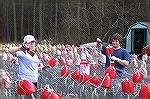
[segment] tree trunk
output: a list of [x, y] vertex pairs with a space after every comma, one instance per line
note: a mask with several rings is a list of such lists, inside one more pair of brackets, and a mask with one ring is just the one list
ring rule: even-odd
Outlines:
[[24, 0], [22, 0], [21, 15], [21, 36], [25, 35], [24, 34], [23, 24], [24, 22]]
[[57, 0], [55, 2], [55, 39], [58, 43], [57, 32], [57, 23], [58, 19], [57, 21], [58, 14], [57, 11], [58, 13], [58, 4]]
[[42, 29], [43, 31], [42, 26], [42, 14], [43, 16], [42, 11], [42, 0], [41, 0], [40, 4], [39, 8], [40, 6], [39, 11], [39, 20], [40, 30], [40, 34], [39, 32], [40, 36], [40, 40], [44, 39], [43, 38], [43, 33]]
[[81, 29], [80, 24], [80, 9], [81, 11], [80, 7], [81, 3], [80, 5], [80, 0], [78, 0], [78, 6], [77, 10], [78, 8], [77, 13], [77, 19], [78, 29], [77, 33], [78, 41], [82, 40], [81, 39], [80, 32], [80, 27]]
[[[90, 29], [88, 17], [88, 13], [86, 12], [84, 12], [84, 16], [83, 16], [85, 19], [85, 21], [87, 32], [86, 36], [87, 34], [87, 41], [86, 39], [87, 43], [90, 39]], [[86, 8], [87, 10], [86, 6], [86, 0], [85, 0], [83, 5], [85, 10]]]
[[15, 4], [15, 0], [13, 0], [13, 11], [14, 23], [14, 40], [16, 43], [17, 39], [17, 33], [16, 20], [16, 13]]
[[36, 5], [36, 0], [34, 0], [34, 5], [33, 18], [33, 34], [35, 37], [35, 23], [36, 25], [35, 21], [36, 23], [35, 19], [35, 15], [36, 11], [35, 13]]

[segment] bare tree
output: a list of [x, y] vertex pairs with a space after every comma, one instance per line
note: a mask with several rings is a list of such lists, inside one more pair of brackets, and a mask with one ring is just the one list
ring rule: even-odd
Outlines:
[[13, 11], [14, 23], [14, 40], [16, 43], [17, 39], [17, 32], [16, 19], [16, 13], [15, 4], [15, 0], [13, 0]]
[[39, 6], [39, 21], [40, 33], [40, 39], [43, 39], [43, 26], [42, 28], [43, 23], [41, 22], [43, 22], [42, 17], [43, 17], [42, 6], [42, 0], [41, 0]]
[[80, 33], [81, 35], [80, 28], [80, 9], [81, 9], [80, 5], [81, 7], [80, 0], [78, 0], [77, 6], [78, 4], [77, 9], [77, 27], [78, 25], [77, 35], [79, 42], [81, 39]]
[[57, 37], [58, 33], [57, 34], [58, 30], [57, 32], [58, 24], [57, 26], [58, 19], [57, 21], [58, 15], [58, 4], [57, 0], [56, 0], [55, 5], [55, 37], [56, 41], [58, 41]]
[[35, 26], [36, 22], [35, 24], [36, 20], [35, 22], [36, 18], [35, 20], [36, 14], [35, 16], [36, 10], [36, 0], [34, 0], [34, 6], [33, 10], [34, 8], [33, 15], [33, 34], [34, 36], [36, 31], [35, 30]]
[[23, 26], [24, 18], [24, 1], [22, 0], [22, 1], [21, 5], [22, 3], [21, 7], [21, 35], [24, 35], [24, 30]]

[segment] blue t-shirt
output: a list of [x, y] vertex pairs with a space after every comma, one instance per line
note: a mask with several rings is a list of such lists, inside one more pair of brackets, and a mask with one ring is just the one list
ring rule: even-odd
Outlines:
[[31, 55], [27, 53], [26, 55], [23, 51], [17, 51], [16, 54], [17, 59], [18, 57], [19, 69], [18, 76], [17, 80], [22, 80], [26, 79], [31, 81], [32, 82], [37, 82], [38, 80], [38, 69], [37, 65], [38, 65], [40, 61], [37, 56], [36, 54], [32, 57]]
[[[123, 48], [119, 48], [121, 49], [114, 50], [114, 51], [112, 55], [113, 56], [114, 56], [121, 59], [122, 60], [124, 60], [129, 61], [130, 59], [130, 55], [128, 50]], [[118, 76], [122, 76], [123, 72], [121, 72], [124, 71], [125, 66], [122, 65], [115, 61], [115, 66], [118, 70], [119, 69], [118, 71], [117, 69], [117, 72]], [[119, 70], [123, 70], [121, 71], [119, 71]]]
[[106, 52], [106, 47], [102, 46], [102, 54], [106, 55], [106, 62], [105, 66], [107, 69], [110, 65], [110, 59]]

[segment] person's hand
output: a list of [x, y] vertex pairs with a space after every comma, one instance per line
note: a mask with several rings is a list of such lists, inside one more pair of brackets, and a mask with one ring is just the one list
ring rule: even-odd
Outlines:
[[97, 38], [96, 41], [97, 48], [98, 47], [102, 48], [100, 47], [102, 47], [102, 43], [101, 39]]
[[114, 56], [112, 56], [111, 59], [112, 61], [116, 61], [120, 59]]
[[39, 71], [43, 69], [42, 68], [45, 66], [42, 64], [42, 62], [38, 64], [38, 69]]

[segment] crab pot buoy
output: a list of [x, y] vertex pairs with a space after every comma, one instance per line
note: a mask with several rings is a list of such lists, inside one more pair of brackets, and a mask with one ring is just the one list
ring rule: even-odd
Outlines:
[[65, 59], [66, 58], [61, 58], [60, 57], [59, 62], [61, 65], [65, 65], [66, 64]]
[[80, 76], [80, 72], [81, 71], [77, 70], [71, 74], [71, 77], [74, 79], [79, 80], [81, 75]]
[[80, 82], [81, 84], [85, 84], [86, 82], [86, 84], [90, 82], [89, 81], [91, 77], [90, 75], [84, 74], [85, 75], [81, 75], [80, 78]]
[[75, 58], [73, 60], [74, 65], [79, 66], [81, 62], [80, 55], [76, 53], [75, 54]]
[[110, 64], [113, 68], [115, 65], [114, 61], [111, 61]]
[[142, 85], [142, 86], [139, 93], [139, 97], [142, 99], [149, 99], [150, 97], [150, 85], [147, 85], [146, 84]]
[[59, 93], [52, 91], [54, 90], [49, 89], [46, 87], [44, 87], [41, 93], [40, 98], [41, 99], [62, 99], [62, 97]]
[[73, 62], [75, 66], [79, 66], [81, 62], [81, 60], [82, 59], [78, 58], [74, 60], [73, 61]]
[[25, 94], [25, 90], [23, 88], [23, 80], [22, 80], [18, 82], [17, 89], [17, 93], [20, 95], [24, 95]]
[[105, 75], [108, 73], [110, 77], [110, 78], [115, 79], [117, 78], [117, 74], [115, 68], [111, 66], [107, 68], [105, 72]]
[[72, 66], [73, 64], [73, 60], [70, 58], [66, 60], [66, 65], [68, 66]]
[[11, 82], [9, 77], [7, 76], [8, 77], [4, 78], [4, 88], [6, 88], [6, 89], [11, 87]]
[[89, 75], [90, 73], [90, 64], [88, 62], [84, 61], [80, 63], [80, 73], [84, 75], [85, 74]]
[[51, 92], [50, 97], [49, 99], [62, 99], [62, 97], [59, 93], [55, 92]]
[[106, 53], [109, 55], [111, 55], [113, 52], [114, 51], [112, 47], [111, 46], [107, 46], [106, 49]]
[[147, 69], [142, 67], [140, 69], [140, 73], [142, 74], [143, 78], [146, 78], [147, 76]]
[[133, 93], [134, 91], [134, 84], [132, 80], [128, 80], [124, 81], [121, 83], [122, 87], [122, 92], [125, 93]]
[[19, 82], [17, 88], [17, 92], [19, 95], [23, 95], [26, 94], [27, 96], [32, 94], [33, 93], [37, 91], [37, 89], [35, 85], [31, 82], [28, 80], [22, 80], [20, 81]]
[[58, 62], [54, 59], [56, 58], [52, 58], [48, 60], [48, 62], [49, 66], [53, 68], [56, 64]]
[[92, 70], [97, 70], [98, 69], [98, 65], [100, 64], [96, 63], [94, 64], [92, 64]]
[[93, 76], [91, 80], [90, 78], [90, 81], [91, 85], [95, 86], [99, 86], [100, 85], [102, 80], [100, 80], [102, 79], [96, 76]]
[[65, 50], [62, 51], [62, 56], [65, 57], [67, 56], [67, 51]]
[[74, 53], [72, 51], [68, 51], [68, 54], [71, 59], [75, 58], [74, 57]]
[[62, 66], [61, 73], [62, 78], [63, 77], [67, 77], [69, 75], [70, 71], [65, 65], [63, 68]]
[[44, 87], [41, 93], [40, 99], [48, 99], [48, 98], [50, 94], [50, 92], [46, 89], [48, 88]]
[[57, 56], [61, 56], [61, 51], [59, 50], [57, 50], [56, 53]]
[[1, 87], [6, 89], [11, 87], [11, 81], [9, 75], [10, 75], [9, 72], [2, 69], [0, 69], [0, 89]]
[[25, 93], [27, 96], [32, 94], [33, 93], [37, 91], [37, 89], [35, 85], [31, 82], [28, 80], [23, 80], [23, 88], [25, 91]]
[[103, 77], [102, 87], [107, 88], [111, 88], [112, 86], [112, 80], [109, 75], [110, 74], [106, 74], [104, 78]]
[[77, 53], [78, 52], [77, 47], [74, 47], [73, 49], [73, 53]]
[[135, 72], [132, 76], [133, 83], [134, 82], [142, 82], [143, 78], [142, 74], [139, 72]]

